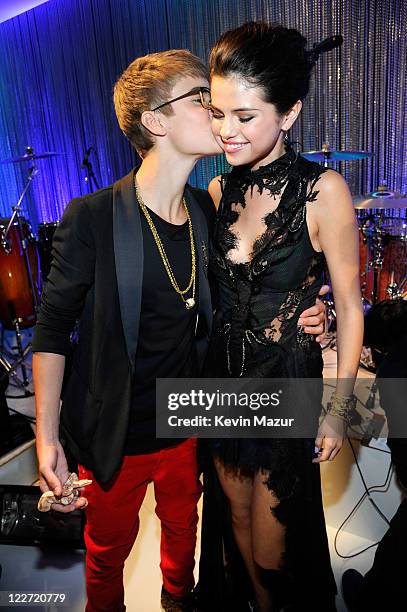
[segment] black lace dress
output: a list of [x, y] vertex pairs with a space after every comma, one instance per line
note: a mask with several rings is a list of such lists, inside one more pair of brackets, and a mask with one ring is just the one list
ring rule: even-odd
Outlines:
[[[218, 294], [214, 328], [204, 376], [209, 377], [322, 377], [323, 363], [319, 344], [297, 325], [299, 315], [313, 304], [322, 284], [325, 256], [313, 249], [306, 224], [306, 203], [316, 199], [316, 184], [324, 169], [317, 164], [307, 161], [289, 148], [282, 157], [254, 172], [247, 168], [235, 168], [222, 179], [223, 194], [216, 223], [211, 258], [211, 270], [216, 280]], [[314, 439], [222, 439], [203, 442], [201, 446], [204, 465], [205, 481], [199, 592], [202, 609], [210, 610], [248, 610], [247, 601], [250, 597], [250, 585], [232, 535], [228, 505], [219, 485], [212, 461], [207, 458], [216, 455], [225, 464], [248, 474], [261, 470], [266, 474], [265, 481], [280, 501], [272, 513], [286, 528], [284, 572], [289, 584], [287, 602], [294, 606], [289, 610], [306, 610], [311, 605], [332, 611], [336, 587], [331, 568], [322, 503], [319, 466], [313, 463]], [[254, 186], [273, 195], [282, 193], [278, 207], [264, 217], [265, 231], [255, 242], [249, 263], [234, 263], [229, 257], [229, 251], [237, 245], [237, 236], [229, 229], [239, 217], [234, 205], [245, 206], [245, 193]], [[318, 418], [321, 406], [309, 418]]]

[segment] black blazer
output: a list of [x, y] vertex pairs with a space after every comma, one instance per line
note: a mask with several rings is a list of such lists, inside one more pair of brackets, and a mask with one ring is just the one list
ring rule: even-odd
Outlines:
[[[69, 355], [71, 351], [70, 336], [79, 318], [79, 342], [74, 350], [70, 375], [63, 394], [60, 421], [60, 438], [66, 443], [78, 462], [93, 470], [97, 480], [103, 484], [109, 481], [120, 466], [127, 429], [134, 378], [134, 366], [138, 340], [143, 276], [143, 244], [139, 206], [134, 192], [133, 171], [113, 185], [90, 195], [72, 200], [66, 208], [61, 222], [54, 235], [52, 266], [42, 298], [33, 341], [33, 351]], [[214, 214], [213, 202], [207, 192], [187, 186], [186, 196], [193, 225], [197, 251], [197, 268], [199, 276], [199, 321], [197, 339], [197, 349], [201, 364], [205, 355], [212, 323], [211, 295], [208, 280], [208, 221]]]

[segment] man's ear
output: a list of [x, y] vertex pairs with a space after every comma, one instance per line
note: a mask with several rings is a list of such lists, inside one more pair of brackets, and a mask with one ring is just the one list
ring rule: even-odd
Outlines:
[[284, 131], [288, 131], [292, 126], [294, 124], [300, 113], [302, 108], [302, 101], [298, 100], [285, 115], [284, 121], [281, 129]]
[[164, 124], [160, 119], [160, 115], [155, 112], [151, 111], [144, 111], [141, 116], [141, 122], [144, 127], [152, 134], [156, 136], [165, 136], [167, 132], [166, 128]]

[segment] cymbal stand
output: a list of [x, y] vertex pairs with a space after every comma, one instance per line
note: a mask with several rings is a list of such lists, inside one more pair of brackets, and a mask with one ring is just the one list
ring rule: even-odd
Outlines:
[[[31, 343], [28, 343], [23, 349], [21, 341], [21, 334], [19, 340], [17, 340], [18, 346], [19, 356], [12, 363], [6, 358], [4, 354], [0, 356], [0, 364], [5, 368], [5, 374], [11, 376], [18, 387], [24, 388], [28, 386], [30, 381], [28, 379], [26, 369], [24, 362], [31, 350]], [[17, 367], [21, 367], [23, 378], [23, 380], [20, 379], [16, 373]], [[24, 396], [28, 396], [32, 395], [31, 393], [26, 391]]]
[[[24, 235], [22, 220], [20, 213], [22, 209], [22, 202], [38, 171], [35, 161], [31, 160], [32, 165], [28, 171], [27, 183], [16, 205], [12, 207], [13, 213], [5, 231], [1, 237], [1, 246], [6, 252], [10, 252], [10, 246], [7, 237], [15, 220], [17, 220], [20, 240], [22, 246], [23, 256], [29, 284], [31, 291], [35, 313], [37, 313], [39, 308], [39, 296], [34, 281], [29, 258], [27, 246], [27, 241]], [[23, 349], [19, 321], [16, 316], [12, 321], [16, 337], [18, 358], [11, 364], [3, 356], [1, 361], [7, 372], [13, 376], [19, 386], [27, 387], [30, 382], [27, 375], [26, 367], [24, 363], [25, 359], [31, 348], [31, 342]], [[15, 373], [15, 369], [20, 365], [23, 379], [21, 382]], [[26, 147], [27, 152], [33, 155], [32, 147]]]
[[21, 217], [19, 213], [21, 212], [21, 206], [23, 199], [27, 192], [38, 171], [38, 169], [34, 161], [32, 161], [32, 165], [29, 169], [27, 183], [22, 193], [16, 206], [12, 207], [13, 213], [1, 241], [2, 246], [7, 252], [8, 248], [7, 236], [13, 224], [15, 219], [17, 219], [21, 243], [23, 250], [23, 254], [30, 287], [33, 297], [34, 307], [37, 313], [39, 305], [39, 300], [33, 278], [31, 267], [27, 250], [27, 242], [24, 236]]
[[382, 226], [382, 217], [380, 214], [378, 224], [373, 226], [372, 239], [372, 243], [373, 257], [370, 263], [370, 265], [373, 270], [373, 280], [372, 303], [375, 304], [378, 298], [378, 287], [379, 275], [383, 265], [383, 233], [381, 228]]
[[331, 158], [331, 154], [330, 147], [329, 143], [323, 143], [322, 146], [322, 150], [324, 158], [323, 166], [326, 168], [330, 167], [328, 165]]
[[326, 350], [330, 348], [335, 349], [336, 347], [336, 314], [335, 305], [332, 297], [327, 297], [322, 300], [325, 305], [326, 309], [324, 327], [324, 338], [328, 341], [323, 346], [322, 350]]
[[[358, 218], [358, 223], [359, 229], [363, 237], [363, 244], [367, 246], [368, 252], [370, 253], [372, 246], [372, 229], [374, 220], [370, 215], [364, 218]], [[364, 311], [372, 306], [370, 296], [366, 296], [365, 291], [367, 287], [368, 281], [368, 276], [369, 270], [371, 266], [371, 262], [369, 258], [364, 264], [363, 268], [363, 272], [361, 272], [361, 280], [362, 302], [363, 307]]]
[[[336, 349], [336, 313], [335, 304], [333, 298], [332, 289], [328, 294], [321, 299], [325, 306], [325, 313], [324, 330], [323, 335], [327, 342], [322, 345], [322, 350], [326, 350], [330, 348]], [[326, 267], [323, 274], [324, 278], [323, 283], [329, 285], [329, 275], [327, 267]]]

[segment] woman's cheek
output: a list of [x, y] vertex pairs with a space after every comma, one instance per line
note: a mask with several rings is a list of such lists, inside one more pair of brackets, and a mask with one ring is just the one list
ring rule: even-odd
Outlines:
[[220, 130], [218, 121], [216, 119], [212, 118], [211, 121], [211, 127], [212, 131], [215, 136], [219, 137]]

